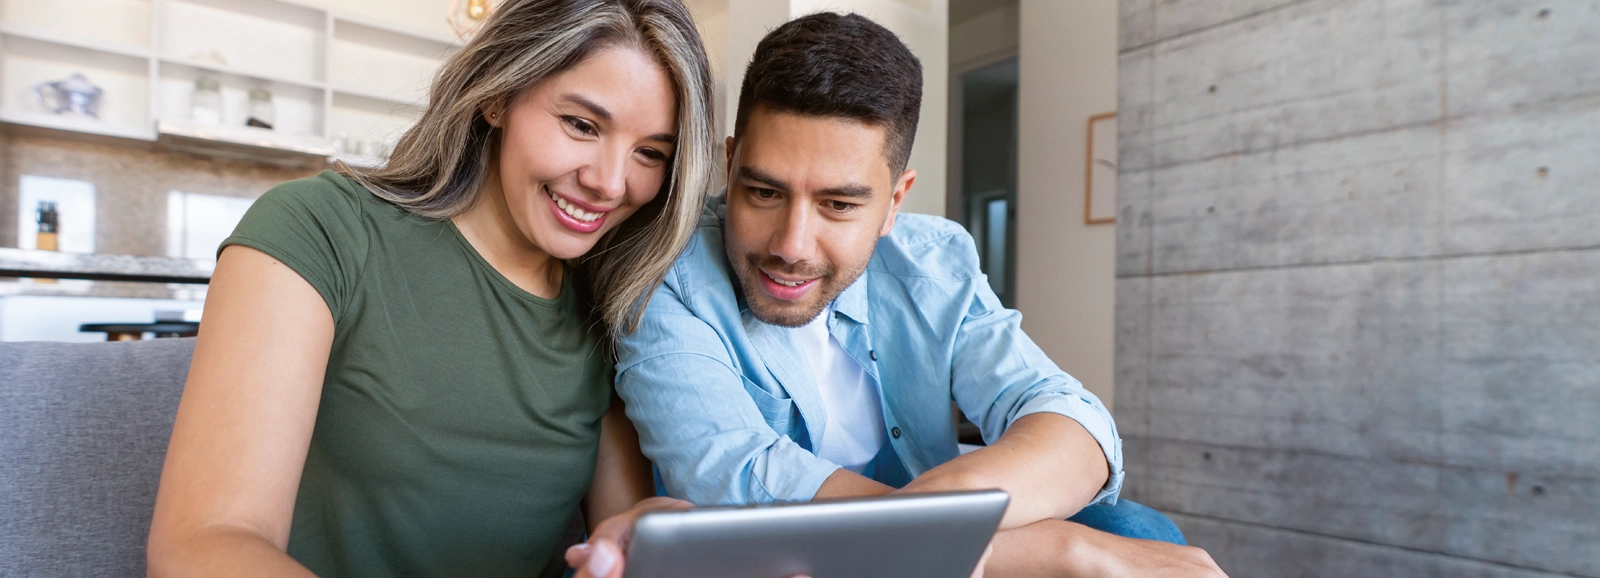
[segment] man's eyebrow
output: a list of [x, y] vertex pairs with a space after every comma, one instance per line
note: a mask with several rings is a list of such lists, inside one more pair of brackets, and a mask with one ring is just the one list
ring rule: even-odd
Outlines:
[[[570, 102], [586, 108], [593, 114], [603, 120], [610, 121], [614, 118], [612, 113], [604, 107], [581, 95], [570, 93], [562, 96], [560, 100]], [[675, 134], [657, 133], [646, 138], [668, 144], [675, 144], [677, 139]]]
[[738, 170], [738, 174], [742, 178], [759, 182], [779, 191], [788, 191], [790, 187], [787, 183], [779, 179], [756, 168], [747, 166], [741, 166]]
[[[872, 189], [866, 185], [856, 184], [851, 184], [823, 189], [817, 191], [815, 195], [861, 199], [870, 198], [873, 194]], [[789, 184], [756, 168], [748, 166], [742, 166], [737, 170], [740, 177], [762, 183], [773, 189], [786, 192], [790, 190]]]
[[823, 189], [815, 193], [820, 196], [826, 196], [841, 197], [857, 199], [863, 199], [870, 198], [873, 194], [872, 189], [866, 185], [856, 184], [842, 186]]

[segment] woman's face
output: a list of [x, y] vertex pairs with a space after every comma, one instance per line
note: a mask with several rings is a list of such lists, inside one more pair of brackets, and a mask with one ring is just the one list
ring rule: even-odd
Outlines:
[[666, 174], [676, 135], [676, 100], [671, 79], [654, 59], [634, 48], [603, 48], [569, 70], [550, 77], [518, 97], [490, 123], [503, 130], [497, 170], [506, 205], [517, 228], [529, 242], [555, 258], [570, 259], [582, 256], [604, 235], [656, 196]]

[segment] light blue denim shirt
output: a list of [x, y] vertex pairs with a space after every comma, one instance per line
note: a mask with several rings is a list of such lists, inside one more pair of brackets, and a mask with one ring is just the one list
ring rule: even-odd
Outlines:
[[[616, 386], [639, 433], [643, 452], [655, 462], [670, 495], [706, 506], [809, 500], [838, 466], [815, 455], [816, 442], [828, 435], [823, 402], [804, 351], [783, 328], [759, 322], [750, 314], [725, 257], [721, 224], [725, 209], [719, 196], [711, 200], [697, 232], [650, 301], [638, 330], [619, 341]], [[1002, 307], [981, 271], [972, 237], [956, 223], [937, 217], [902, 213], [890, 235], [880, 239], [866, 272], [835, 300], [828, 330], [880, 386], [883, 418], [890, 434], [877, 479], [896, 486], [959, 455], [950, 405], [952, 399], [991, 443], [1020, 417], [1038, 412], [1056, 412], [1080, 422], [1102, 447], [1112, 475], [1094, 500], [1114, 503], [1123, 479], [1121, 445], [1112, 418], [1102, 402], [1056, 365], [1021, 331], [1019, 313]]]

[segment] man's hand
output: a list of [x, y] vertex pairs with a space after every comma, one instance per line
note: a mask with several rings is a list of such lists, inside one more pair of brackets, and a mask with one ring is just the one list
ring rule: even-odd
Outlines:
[[986, 566], [994, 550], [992, 540], [980, 558], [970, 578], [984, 578]]
[[1184, 546], [1158, 541], [1125, 538], [1101, 532], [1089, 532], [1091, 538], [1100, 554], [1091, 558], [1095, 562], [1084, 576], [1111, 578], [1228, 578], [1206, 551], [1196, 547]]
[[588, 542], [571, 547], [566, 551], [565, 558], [569, 566], [577, 570], [576, 578], [622, 578], [624, 567], [624, 557], [636, 520], [646, 512], [655, 511], [686, 510], [694, 506], [688, 502], [664, 497], [652, 497], [641, 501], [629, 510], [601, 522], [590, 535]]
[[1030, 525], [998, 533], [993, 540], [993, 553], [986, 565], [986, 578], [1001, 578], [1047, 576], [1067, 576], [1078, 578], [1227, 578], [1206, 552], [1198, 548], [1155, 541], [1121, 537], [1062, 520], [1046, 520]]

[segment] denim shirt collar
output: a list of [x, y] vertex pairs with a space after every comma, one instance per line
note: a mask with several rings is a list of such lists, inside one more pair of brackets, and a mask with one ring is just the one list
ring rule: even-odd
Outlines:
[[835, 299], [831, 307], [836, 313], [841, 314], [860, 324], [869, 324], [868, 278], [871, 271], [863, 271], [859, 277]]

